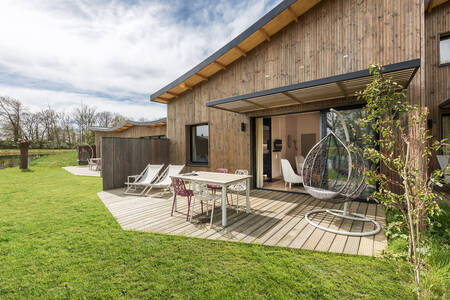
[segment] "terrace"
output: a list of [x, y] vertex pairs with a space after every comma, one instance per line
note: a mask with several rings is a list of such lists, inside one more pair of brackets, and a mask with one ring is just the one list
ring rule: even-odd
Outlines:
[[[227, 213], [228, 223], [226, 227], [221, 227], [221, 216], [220, 209], [216, 209], [212, 229], [208, 225], [209, 218], [203, 218], [200, 214], [200, 204], [196, 203], [194, 218], [191, 223], [186, 221], [187, 201], [180, 199], [178, 207], [178, 212], [171, 217], [171, 199], [169, 195], [162, 198], [153, 196], [145, 197], [124, 196], [122, 188], [97, 193], [100, 198], [123, 229], [129, 230], [187, 236], [213, 240], [221, 240], [277, 246], [310, 250], [368, 256], [377, 256], [387, 245], [385, 234], [381, 231], [376, 236], [360, 237], [338, 235], [318, 229], [310, 225], [304, 218], [305, 213], [313, 209], [324, 208], [341, 208], [342, 204], [334, 204], [318, 200], [306, 195], [263, 190], [252, 190], [250, 198], [251, 211], [248, 215], [242, 207], [238, 214], [234, 208], [228, 207]], [[334, 229], [349, 230], [356, 232], [371, 231], [374, 226], [370, 223], [356, 222], [333, 217], [323, 214], [316, 214], [313, 220]], [[373, 203], [353, 201], [351, 205], [351, 211], [355, 211], [377, 220], [384, 228], [385, 220], [384, 209], [380, 206]]]

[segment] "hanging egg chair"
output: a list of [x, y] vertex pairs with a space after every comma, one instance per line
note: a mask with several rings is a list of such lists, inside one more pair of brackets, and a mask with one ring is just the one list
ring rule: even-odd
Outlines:
[[[305, 216], [306, 220], [312, 225], [323, 230], [338, 234], [353, 236], [367, 236], [377, 234], [380, 230], [380, 225], [375, 221], [361, 214], [353, 213], [349, 213], [348, 208], [348, 201], [358, 198], [367, 186], [365, 182], [364, 170], [368, 168], [367, 162], [360, 153], [350, 150], [350, 138], [346, 124], [341, 114], [332, 108], [330, 112], [335, 113], [342, 124], [345, 135], [345, 141], [341, 140], [332, 130], [312, 148], [307, 155], [304, 162], [302, 172], [304, 188], [311, 196], [318, 199], [335, 203], [344, 203], [344, 210], [330, 209], [321, 209], [308, 212]], [[327, 213], [339, 217], [356, 221], [371, 222], [375, 225], [375, 230], [368, 232], [352, 232], [332, 229], [318, 224], [311, 220], [310, 216], [319, 213]]]

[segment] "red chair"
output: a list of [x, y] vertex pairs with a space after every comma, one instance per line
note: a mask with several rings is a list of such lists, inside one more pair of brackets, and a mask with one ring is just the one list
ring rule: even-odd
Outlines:
[[189, 218], [190, 210], [190, 206], [192, 198], [194, 195], [193, 191], [189, 189], [187, 189], [182, 179], [174, 177], [171, 177], [172, 185], [174, 192], [174, 196], [172, 205], [171, 216], [173, 216], [173, 215], [176, 199], [177, 194], [178, 196], [187, 197], [188, 201], [187, 215], [186, 220], [190, 219]]
[[[217, 191], [217, 190], [221, 190], [222, 188], [221, 186], [210, 184], [208, 184], [207, 187], [211, 189], [212, 189], [213, 195], [215, 195]], [[222, 173], [228, 174], [228, 169], [223, 168], [219, 168], [215, 170], [217, 171], [215, 172]], [[227, 193], [227, 204], [229, 204], [228, 195]]]

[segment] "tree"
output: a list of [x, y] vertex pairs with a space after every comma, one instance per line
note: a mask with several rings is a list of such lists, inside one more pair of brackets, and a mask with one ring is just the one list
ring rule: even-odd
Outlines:
[[111, 112], [105, 111], [104, 111], [97, 114], [97, 122], [98, 126], [108, 128], [106, 127], [111, 127], [111, 124], [113, 120], [114, 116]]
[[439, 213], [438, 201], [441, 196], [433, 191], [432, 184], [438, 184], [443, 175], [442, 170], [436, 170], [429, 174], [427, 168], [433, 151], [437, 151], [445, 145], [445, 141], [438, 141], [432, 142], [426, 126], [427, 112], [426, 108], [420, 108], [409, 103], [406, 96], [406, 91], [403, 87], [381, 72], [381, 67], [373, 64], [369, 70], [374, 76], [374, 80], [357, 96], [367, 103], [364, 109], [366, 116], [360, 119], [361, 125], [366, 128], [371, 127], [378, 135], [377, 139], [374, 135], [365, 134], [363, 138], [366, 142], [366, 146], [361, 150], [366, 158], [378, 165], [377, 169], [364, 171], [369, 184], [378, 184], [379, 188], [370, 197], [387, 208], [395, 208], [401, 212], [407, 225], [409, 237], [409, 247], [408, 256], [409, 260], [414, 266], [415, 281], [417, 286], [417, 297], [421, 298], [421, 272], [422, 266], [421, 255], [422, 243], [421, 234], [426, 227], [429, 216]]
[[76, 108], [74, 112], [74, 120], [75, 122], [78, 126], [80, 133], [80, 142], [85, 144], [86, 140], [86, 134], [88, 130], [89, 127], [94, 125], [96, 120], [96, 108], [94, 107], [90, 107], [86, 105], [82, 104], [81, 107]]
[[21, 131], [21, 118], [24, 111], [23, 107], [20, 101], [10, 97], [0, 97], [0, 119], [3, 124], [3, 128], [10, 131], [12, 133], [12, 137], [15, 143], [17, 143], [21, 137], [22, 132]]

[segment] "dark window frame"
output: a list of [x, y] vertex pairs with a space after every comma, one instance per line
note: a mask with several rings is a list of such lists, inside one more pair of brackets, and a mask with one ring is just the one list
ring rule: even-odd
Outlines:
[[[450, 112], [442, 112], [440, 115], [440, 138], [441, 140], [445, 138], [444, 136], [444, 132], [443, 119], [445, 117], [450, 117]], [[444, 150], [443, 147], [440, 151], [441, 154], [444, 154]], [[448, 141], [447, 142], [448, 144]]]
[[[186, 150], [186, 156], [187, 160], [186, 164], [189, 166], [202, 166], [207, 167], [209, 166], [210, 152], [210, 142], [209, 144], [210, 128], [209, 123], [204, 122], [202, 123], [190, 124], [186, 126], [186, 133], [187, 131], [186, 138], [187, 145]], [[192, 130], [194, 127], [201, 126], [206, 126], [204, 125], [208, 126], [208, 157], [207, 162], [201, 162], [193, 161], [192, 158], [193, 147], [192, 142]]]
[[438, 65], [439, 67], [443, 67], [450, 66], [450, 62], [444, 63], [441, 64], [441, 43], [442, 39], [449, 40], [450, 40], [450, 32], [444, 32], [446, 33], [441, 33], [439, 34], [438, 45]]

